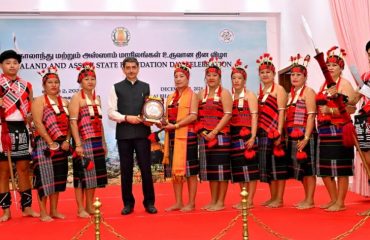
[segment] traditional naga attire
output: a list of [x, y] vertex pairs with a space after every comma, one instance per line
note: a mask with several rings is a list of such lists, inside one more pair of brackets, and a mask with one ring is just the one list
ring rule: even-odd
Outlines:
[[104, 187], [107, 183], [107, 174], [105, 158], [105, 152], [103, 146], [102, 119], [101, 108], [98, 101], [95, 96], [95, 91], [93, 94], [93, 102], [86, 97], [83, 90], [81, 90], [81, 97], [86, 101], [86, 105], [79, 108], [78, 125], [79, 131], [82, 142], [84, 157], [74, 157], [73, 162], [74, 187], [77, 188], [89, 189], [99, 187]]
[[[48, 145], [36, 130], [35, 137], [35, 145], [32, 156], [34, 161], [34, 169], [35, 181], [34, 186], [37, 190], [40, 198], [59, 192], [65, 191], [68, 172], [68, 157], [70, 152], [63, 151], [60, 147], [56, 150], [49, 149]], [[54, 142], [58, 143], [61, 147], [62, 144], [67, 138], [69, 127], [69, 116], [67, 107], [59, 95], [57, 103], [56, 103], [46, 95], [44, 95], [45, 102], [46, 104], [43, 110], [43, 114], [42, 121], [48, 134]]]
[[[322, 177], [327, 176], [335, 177], [338, 176], [353, 176], [354, 142], [353, 143], [354, 129], [350, 117], [346, 110], [346, 105], [344, 104], [345, 96], [340, 94], [335, 98], [328, 97], [327, 88], [335, 84], [338, 90], [341, 83], [341, 76], [336, 83], [333, 80], [328, 70], [322, 53], [315, 56], [316, 60], [318, 61], [326, 79], [325, 84], [321, 87], [320, 91], [316, 97], [317, 106], [326, 105], [330, 108], [338, 108], [339, 113], [335, 114], [325, 114], [318, 112], [317, 123], [318, 121], [319, 145], [319, 157], [317, 169], [317, 175]], [[332, 49], [328, 51], [328, 62], [334, 61], [340, 65], [340, 67], [344, 68], [344, 63], [343, 59], [335, 55], [331, 55], [330, 56]]]
[[208, 142], [201, 136], [203, 131], [208, 132], [214, 130], [224, 115], [224, 113], [221, 98], [222, 87], [220, 85], [215, 91], [214, 98], [208, 98], [208, 87], [206, 87], [204, 98], [200, 101], [198, 111], [198, 119], [197, 128], [201, 134], [199, 138], [199, 147], [200, 169], [200, 179], [207, 181], [226, 181], [231, 180], [230, 155], [230, 148], [231, 140], [229, 123], [225, 125], [223, 129], [216, 135], [215, 139]]
[[[164, 155], [165, 177], [171, 177], [175, 180], [182, 179], [186, 177], [194, 176], [199, 174], [198, 146], [197, 135], [195, 131], [195, 123], [190, 124], [166, 133], [165, 138], [165, 153]], [[189, 86], [180, 96], [178, 91], [170, 95], [167, 100], [167, 117], [169, 123], [175, 124], [183, 119], [190, 114], [190, 110], [193, 92]]]
[[[30, 111], [31, 105], [28, 98], [33, 86], [28, 82], [18, 77], [14, 80], [10, 80], [3, 73], [0, 77], [0, 96], [2, 96], [3, 104], [1, 111], [1, 138], [0, 161], [7, 161], [8, 149], [10, 149], [12, 162], [23, 161], [31, 161], [30, 148], [30, 144], [29, 133], [26, 125], [27, 121], [27, 117]], [[32, 205], [32, 196], [31, 189], [28, 189], [20, 193], [21, 195], [21, 206], [22, 210]], [[11, 199], [10, 192], [3, 193], [0, 193], [0, 204], [3, 209], [9, 208], [11, 204]]]
[[[359, 145], [362, 151], [369, 151], [370, 149], [370, 103], [369, 98], [370, 96], [366, 97], [364, 95], [363, 100], [364, 98], [363, 104], [359, 112], [359, 114], [355, 116], [355, 123], [356, 129]], [[365, 84], [366, 84], [368, 88], [370, 84], [370, 72], [369, 72], [362, 74], [362, 78]]]
[[[278, 128], [278, 124], [279, 112], [276, 98], [270, 94], [274, 90], [275, 84], [274, 82], [264, 95], [261, 87], [260, 92], [258, 99], [259, 105], [258, 114], [258, 130], [257, 134], [258, 138], [258, 153], [260, 172], [260, 182], [270, 182], [274, 180], [283, 180], [287, 179], [288, 175], [287, 162], [286, 158], [283, 154], [279, 156], [275, 156], [274, 154], [276, 146], [274, 146], [274, 140], [279, 137]], [[278, 147], [282, 149], [282, 144]], [[280, 142], [284, 142], [283, 140]]]
[[315, 114], [313, 113], [307, 113], [306, 105], [305, 101], [301, 98], [303, 95], [306, 87], [304, 86], [295, 92], [293, 86], [292, 88], [290, 97], [288, 100], [286, 122], [286, 128], [288, 136], [287, 157], [290, 158], [290, 164], [289, 168], [291, 176], [298, 180], [303, 180], [303, 177], [308, 176], [316, 176], [316, 169], [315, 171], [316, 164], [316, 152], [317, 148], [316, 144], [317, 138], [317, 134], [314, 126], [313, 131], [305, 147], [301, 153], [298, 153], [297, 149], [297, 145], [299, 141], [303, 140], [305, 134], [308, 114]]
[[[370, 104], [369, 95], [363, 97], [363, 104], [360, 110], [358, 115], [354, 116], [355, 124], [356, 131], [359, 145], [361, 150], [365, 152], [370, 150]], [[354, 173], [354, 177], [352, 189], [357, 193], [364, 196], [370, 196], [370, 180], [366, 171], [363, 166], [364, 163], [360, 160], [355, 161]], [[370, 72], [368, 72], [363, 74], [361, 78], [368, 87], [370, 86]]]
[[234, 99], [233, 104], [232, 117], [230, 121], [230, 125], [231, 137], [232, 140], [231, 145], [231, 159], [232, 181], [235, 182], [248, 182], [260, 179], [259, 178], [259, 166], [257, 154], [256, 154], [254, 149], [250, 151], [250, 156], [244, 156], [249, 154], [245, 151], [249, 151], [245, 147], [245, 143], [251, 136], [252, 121], [251, 112], [248, 104], [248, 100], [245, 99], [245, 91], [244, 88], [241, 94], [240, 94], [238, 99]]
[[[343, 126], [347, 123], [345, 118], [343, 116], [346, 112], [345, 105], [338, 105], [337, 101], [332, 99], [328, 100], [326, 105], [329, 107], [338, 107], [340, 114], [324, 115], [320, 113], [318, 115], [319, 148], [319, 157], [317, 173], [318, 176], [353, 176], [353, 165], [354, 151], [353, 147], [348, 147], [344, 146], [343, 141], [344, 136], [343, 133]], [[320, 92], [321, 96], [327, 97], [325, 87], [322, 87]], [[337, 83], [337, 90], [340, 85], [340, 78]], [[321, 101], [322, 98], [318, 100]]]

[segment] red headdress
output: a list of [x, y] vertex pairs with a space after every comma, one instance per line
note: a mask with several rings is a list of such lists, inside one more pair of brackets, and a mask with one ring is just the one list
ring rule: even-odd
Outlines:
[[80, 66], [79, 65], [76, 69], [81, 72], [79, 73], [77, 82], [80, 83], [81, 83], [82, 79], [83, 79], [88, 76], [90, 76], [96, 78], [95, 69], [94, 63], [92, 62], [84, 62], [83, 64], [82, 62], [82, 67]]
[[265, 53], [259, 57], [260, 58], [256, 60], [256, 62], [258, 65], [259, 72], [260, 71], [266, 69], [268, 69], [274, 72], [275, 74], [275, 67], [272, 61], [273, 60], [272, 55], [271, 57], [269, 53]]
[[[307, 66], [310, 60], [310, 55], [305, 55], [307, 56], [303, 59], [301, 55], [299, 53], [295, 56], [291, 56], [290, 60], [292, 64], [291, 65], [291, 70], [290, 68], [291, 73], [296, 72], [304, 74], [304, 76], [307, 76]], [[301, 60], [302, 58], [303, 60], [303, 61]]]
[[192, 64], [188, 62], [179, 62], [177, 63], [176, 63], [174, 67], [175, 67], [174, 74], [177, 72], [181, 72], [185, 74], [188, 80], [190, 76], [190, 69], [192, 68]]
[[208, 62], [205, 62], [207, 67], [205, 71], [206, 71], [206, 74], [210, 72], [214, 72], [218, 74], [221, 78], [221, 63], [217, 57], [211, 57]]
[[232, 68], [231, 76], [235, 73], [239, 73], [243, 75], [244, 80], [248, 79], [247, 78], [247, 75], [246, 70], [248, 66], [248, 65], [243, 66], [243, 64], [241, 60], [239, 59], [237, 59]]
[[58, 70], [56, 66], [51, 66], [49, 67], [38, 72], [38, 73], [42, 78], [42, 82], [44, 85], [46, 81], [50, 78], [55, 78], [59, 79], [58, 72]]
[[[344, 61], [344, 57], [347, 55], [344, 49], [342, 49], [337, 46], [334, 46], [327, 51], [327, 56], [326, 63], [335, 63], [339, 65], [341, 69], [344, 69], [345, 64]], [[337, 54], [336, 52], [337, 49]]]

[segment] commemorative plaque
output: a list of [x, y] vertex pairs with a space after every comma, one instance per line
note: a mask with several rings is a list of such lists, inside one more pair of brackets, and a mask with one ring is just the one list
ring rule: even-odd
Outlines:
[[145, 100], [142, 111], [143, 120], [147, 122], [158, 123], [159, 123], [163, 120], [164, 114], [164, 106], [162, 98], [150, 96]]

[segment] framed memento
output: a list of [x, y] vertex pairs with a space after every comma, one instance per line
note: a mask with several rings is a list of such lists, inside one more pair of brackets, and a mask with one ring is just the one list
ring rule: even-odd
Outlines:
[[143, 120], [147, 122], [158, 123], [162, 121], [164, 114], [164, 106], [163, 101], [162, 99], [157, 97], [149, 96], [146, 100], [143, 106], [142, 112], [143, 118]]

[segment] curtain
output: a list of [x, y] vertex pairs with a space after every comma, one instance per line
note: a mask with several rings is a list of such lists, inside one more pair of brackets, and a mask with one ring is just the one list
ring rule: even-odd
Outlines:
[[360, 74], [369, 70], [369, 65], [365, 48], [366, 43], [370, 40], [370, 0], [329, 0], [332, 16], [337, 37], [341, 48], [344, 48], [347, 52], [346, 62], [348, 66], [355, 65]]
[[[348, 66], [356, 66], [360, 74], [369, 71], [369, 64], [365, 47], [366, 43], [370, 40], [370, 0], [329, 0], [332, 16], [337, 37], [341, 48], [345, 49], [347, 53], [347, 57], [345, 59]], [[362, 165], [362, 161], [357, 153], [355, 160], [355, 168], [352, 187], [351, 190], [364, 196], [370, 196], [370, 188], [367, 175]]]

